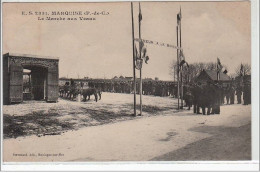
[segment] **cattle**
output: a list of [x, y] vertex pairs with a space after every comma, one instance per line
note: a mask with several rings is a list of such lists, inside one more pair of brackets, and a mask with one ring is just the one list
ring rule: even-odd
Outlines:
[[60, 97], [65, 97], [71, 100], [73, 100], [75, 99], [78, 94], [79, 96], [79, 94], [83, 96], [84, 101], [86, 101], [88, 96], [88, 100], [90, 100], [90, 96], [93, 95], [94, 95], [96, 103], [98, 99], [101, 100], [101, 98], [102, 90], [100, 89], [94, 88], [96, 87], [86, 88], [82, 87], [82, 84], [73, 83], [72, 85], [71, 85], [67, 83], [64, 85], [59, 87]]
[[87, 101], [86, 100], [88, 96], [88, 100], [90, 100], [90, 96], [93, 95], [94, 95], [96, 103], [98, 100], [98, 96], [99, 94], [101, 100], [101, 95], [100, 91], [99, 91], [95, 88], [88, 88], [86, 89], [82, 89], [81, 92], [80, 92], [83, 97], [83, 101]]
[[72, 99], [76, 98], [77, 95], [80, 94], [80, 85], [76, 84], [72, 84], [74, 85], [69, 86], [69, 90], [67, 94], [67, 98], [69, 98], [70, 100], [74, 100]]

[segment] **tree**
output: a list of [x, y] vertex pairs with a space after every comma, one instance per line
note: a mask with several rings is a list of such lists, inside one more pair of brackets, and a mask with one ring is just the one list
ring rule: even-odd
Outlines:
[[[206, 63], [202, 62], [197, 62], [199, 63], [195, 63], [189, 64], [189, 67], [184, 65], [183, 68], [183, 82], [186, 83], [192, 82], [200, 73], [203, 70], [217, 70], [217, 62], [210, 62]], [[177, 62], [174, 60], [170, 66], [170, 73], [174, 80], [177, 81]], [[222, 64], [223, 68], [222, 71], [223, 69], [227, 70], [227, 66]]]
[[251, 66], [250, 65], [245, 63], [246, 64], [242, 64], [242, 63], [236, 68], [235, 72], [236, 76], [251, 75]]
[[169, 73], [173, 78], [174, 81], [177, 81], [177, 64], [176, 60], [173, 60], [171, 64], [170, 65], [169, 69]]

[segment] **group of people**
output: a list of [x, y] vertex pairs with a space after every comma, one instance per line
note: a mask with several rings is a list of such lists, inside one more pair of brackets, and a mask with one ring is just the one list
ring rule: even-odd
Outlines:
[[[145, 95], [150, 95], [164, 97], [171, 96], [175, 97], [177, 93], [177, 84], [175, 82], [157, 81], [146, 81], [142, 83], [142, 94]], [[137, 88], [138, 94], [140, 90], [139, 89], [139, 83], [137, 83]]]
[[[237, 103], [238, 104], [242, 104], [246, 105], [251, 104], [251, 88], [250, 84], [243, 84], [243, 85], [231, 83], [226, 85], [220, 84], [216, 82], [212, 82], [208, 81], [207, 83], [201, 84], [199, 81], [198, 83], [187, 86], [184, 87], [184, 98], [186, 105], [190, 108], [193, 104], [193, 112], [198, 114], [202, 113], [200, 111], [201, 108], [203, 114], [220, 114], [220, 106], [224, 104], [235, 104], [235, 99]], [[207, 108], [207, 113], [206, 111]]]
[[[97, 88], [101, 91], [103, 92], [122, 93], [129, 93], [127, 94], [133, 93], [134, 84], [132, 80], [91, 80], [87, 81], [83, 81], [77, 82], [81, 87], [82, 88]], [[177, 84], [174, 82], [158, 81], [152, 80], [150, 81], [143, 81], [142, 84], [142, 94], [145, 95], [151, 95], [164, 97], [171, 96], [176, 97], [177, 95]], [[140, 84], [138, 80], [136, 83], [136, 93], [140, 95]], [[73, 81], [73, 85], [74, 83], [76, 81]], [[70, 83], [72, 82], [68, 82], [66, 83]]]
[[[194, 113], [200, 114], [200, 108], [203, 114], [220, 114], [220, 105], [227, 104], [235, 104], [235, 99], [237, 104], [242, 104], [246, 105], [251, 104], [251, 87], [250, 83], [245, 83], [241, 84], [230, 82], [232, 83], [221, 84], [213, 81], [209, 81], [203, 84], [199, 82], [183, 86], [183, 99], [189, 110], [193, 106]], [[65, 86], [74, 86], [78, 85], [81, 89], [91, 88], [95, 88], [101, 92], [126, 93], [133, 93], [133, 85], [134, 85], [132, 80], [91, 80], [83, 82], [81, 81], [76, 83], [75, 81], [71, 79], [70, 82], [66, 82]], [[142, 95], [150, 95], [164, 97], [170, 96], [176, 98], [177, 98], [177, 83], [173, 82], [151, 80], [149, 81], [142, 81]], [[140, 94], [140, 84], [137, 80], [136, 90], [137, 94]], [[76, 87], [70, 87], [72, 91], [68, 92], [73, 94], [73, 89]]]
[[89, 87], [98, 88], [103, 92], [107, 92], [122, 93], [131, 93], [132, 91], [132, 82], [130, 81], [115, 81], [109, 80], [111, 81], [105, 80], [101, 80], [97, 81], [90, 81], [85, 83], [85, 85], [88, 85]]

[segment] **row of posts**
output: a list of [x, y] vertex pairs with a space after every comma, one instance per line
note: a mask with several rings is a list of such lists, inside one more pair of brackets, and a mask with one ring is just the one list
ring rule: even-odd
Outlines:
[[[182, 48], [181, 41], [181, 9], [180, 12], [177, 16], [177, 28], [176, 26], [177, 34], [177, 48], [178, 46], [177, 53], [177, 71], [178, 91], [178, 109], [183, 109], [183, 96], [182, 71], [182, 67], [179, 66], [180, 62], [180, 53], [179, 46], [181, 50], [181, 46]], [[134, 34], [134, 27], [133, 8], [133, 2], [131, 2], [131, 6], [132, 26], [132, 32], [133, 60], [133, 68], [134, 88], [134, 116], [136, 116], [136, 63], [135, 50], [134, 39], [135, 41]], [[142, 17], [140, 3], [139, 1], [139, 20], [138, 18], [139, 26], [139, 52], [140, 60], [141, 58], [141, 54], [142, 48], [140, 43], [142, 39], [141, 38], [141, 23]], [[141, 61], [140, 75], [140, 117], [142, 114], [142, 59]], [[180, 104], [180, 97], [181, 99], [181, 107], [179, 106]]]

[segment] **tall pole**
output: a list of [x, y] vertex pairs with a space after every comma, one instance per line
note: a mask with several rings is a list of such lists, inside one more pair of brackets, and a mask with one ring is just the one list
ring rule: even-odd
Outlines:
[[[142, 116], [142, 59], [141, 61], [140, 76], [140, 116]], [[141, 43], [140, 45], [141, 41], [141, 19], [140, 15], [142, 15], [141, 12], [140, 1], [139, 4], [139, 40], [140, 40], [139, 44], [139, 48], [140, 60], [141, 58]]]
[[180, 89], [181, 103], [180, 109], [183, 109], [183, 72], [182, 74], [183, 67], [180, 67], [180, 81], [181, 85], [180, 86], [181, 88]]
[[[178, 111], [180, 107], [179, 106], [179, 98], [180, 94], [179, 81], [179, 49], [177, 49], [177, 91], [178, 105]], [[176, 26], [177, 38], [177, 48], [179, 45], [179, 41], [178, 36], [179, 34], [178, 29], [178, 25]]]
[[[181, 67], [181, 109], [183, 109], [183, 67]], [[180, 21], [180, 31], [179, 29], [180, 35], [180, 48], [182, 48], [181, 35], [181, 17], [179, 23]], [[180, 16], [181, 14], [181, 7], [180, 9]]]
[[136, 75], [135, 71], [136, 73], [135, 68], [135, 57], [136, 59], [135, 55], [135, 51], [134, 40], [134, 26], [133, 11], [133, 2], [131, 2], [131, 8], [132, 24], [132, 38], [133, 54], [133, 70], [134, 86], [134, 116], [136, 116]]
[[174, 83], [175, 81], [175, 69], [176, 71], [175, 66], [173, 63], [173, 71], [174, 75], [173, 73], [174, 79]]
[[219, 70], [218, 57], [217, 58], [217, 66], [216, 64], [217, 70], [217, 82], [219, 79], [218, 80], [219, 77]]

